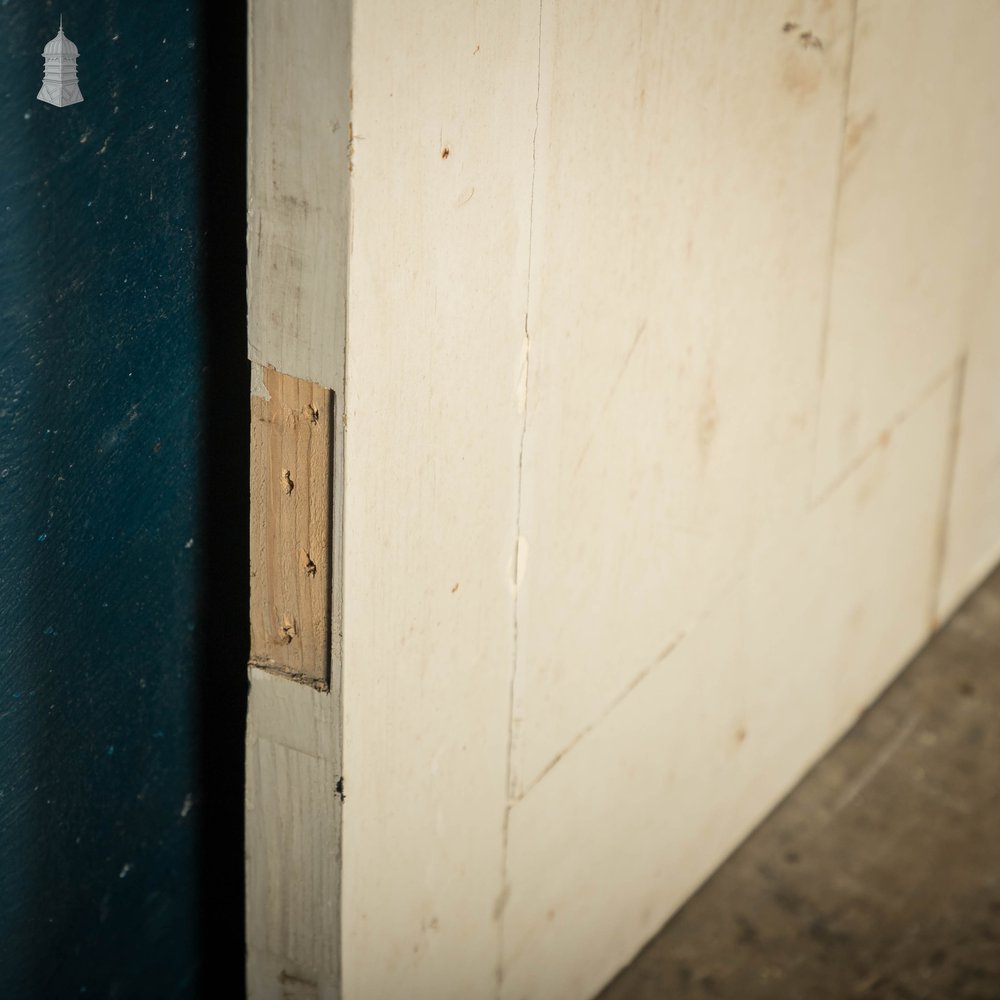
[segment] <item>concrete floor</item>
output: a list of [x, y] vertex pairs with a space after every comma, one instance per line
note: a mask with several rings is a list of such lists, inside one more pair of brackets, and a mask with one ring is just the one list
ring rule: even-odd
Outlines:
[[1000, 996], [1000, 570], [996, 571], [863, 718], [610, 985], [598, 1000], [671, 1000], [675, 998], [720, 998], [724, 1000], [846, 1000], [857, 997], [899, 1000], [998, 1000]]

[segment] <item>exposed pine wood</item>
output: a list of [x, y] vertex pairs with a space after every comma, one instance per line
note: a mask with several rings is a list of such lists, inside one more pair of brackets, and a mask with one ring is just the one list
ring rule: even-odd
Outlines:
[[280, 671], [319, 687], [328, 688], [332, 643], [331, 607], [333, 550], [332, 538], [334, 478], [330, 435], [334, 419], [334, 393], [316, 384], [265, 369], [262, 380], [267, 396], [251, 395], [251, 661], [254, 666]]

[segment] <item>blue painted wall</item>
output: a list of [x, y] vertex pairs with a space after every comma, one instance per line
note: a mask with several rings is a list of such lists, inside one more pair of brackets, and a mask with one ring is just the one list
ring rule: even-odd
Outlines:
[[[242, 294], [243, 5], [209, 13], [196, 3], [114, 0], [55, 3], [0, 0], [0, 680], [0, 997], [183, 997], [199, 995], [208, 974], [223, 973], [235, 998], [242, 992], [240, 788], [245, 648], [245, 377]], [[43, 45], [55, 32], [62, 11], [67, 35], [78, 45], [82, 104], [60, 109], [38, 102]]]

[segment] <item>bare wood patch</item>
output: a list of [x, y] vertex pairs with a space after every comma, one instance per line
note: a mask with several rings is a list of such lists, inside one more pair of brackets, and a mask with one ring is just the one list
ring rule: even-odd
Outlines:
[[251, 664], [284, 674], [324, 690], [328, 689], [331, 654], [331, 590], [333, 486], [332, 428], [334, 413], [334, 393], [318, 385], [268, 369], [262, 375], [270, 398], [251, 396]]

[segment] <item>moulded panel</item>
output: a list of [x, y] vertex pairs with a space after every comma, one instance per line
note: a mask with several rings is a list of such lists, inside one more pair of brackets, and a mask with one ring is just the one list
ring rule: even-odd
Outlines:
[[756, 554], [743, 577], [638, 686], [512, 808], [509, 832], [510, 897], [505, 914], [502, 997], [506, 1000], [573, 1000], [594, 994], [681, 903], [865, 707], [928, 635], [927, 609], [935, 585], [937, 528], [950, 436], [953, 382], [938, 387], [820, 506], [793, 519], [775, 542]]
[[809, 473], [852, 12], [851, 2], [607, 3], [545, 4], [531, 281], [526, 434], [524, 442], [513, 790], [518, 795], [675, 643], [712, 598], [740, 572], [749, 552], [806, 502]]
[[844, 152], [814, 484], [819, 495], [872, 446], [881, 432], [960, 356], [969, 340], [975, 307], [992, 275], [991, 232], [995, 225], [997, 178], [1000, 174], [1000, 105], [997, 80], [997, 53], [1000, 49], [1000, 4], [990, 0], [944, 3], [933, 0], [859, 0]]

